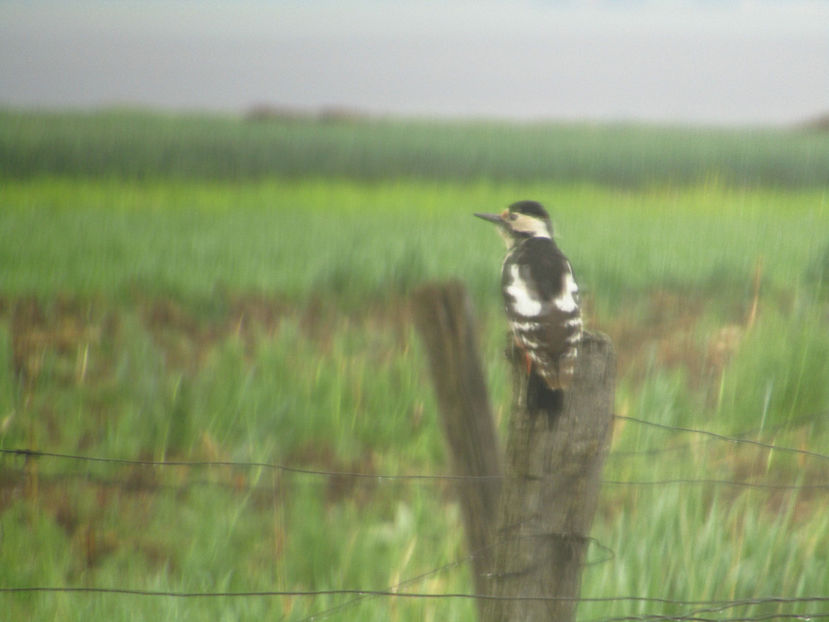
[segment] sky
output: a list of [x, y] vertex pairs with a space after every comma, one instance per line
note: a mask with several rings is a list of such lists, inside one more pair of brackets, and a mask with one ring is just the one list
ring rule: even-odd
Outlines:
[[783, 125], [799, 123], [829, 113], [829, 0], [592, 0], [519, 0], [515, 2], [452, 0], [308, 0], [301, 2], [280, 0], [0, 0], [0, 105], [19, 107], [92, 108], [107, 106], [144, 106], [178, 110], [242, 112], [256, 106], [306, 110], [340, 108], [376, 114], [427, 117], [476, 117], [735, 125]]

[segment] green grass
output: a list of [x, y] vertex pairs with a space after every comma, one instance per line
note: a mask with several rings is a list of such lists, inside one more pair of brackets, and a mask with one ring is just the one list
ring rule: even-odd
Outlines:
[[[829, 200], [823, 190], [794, 192], [732, 190], [715, 184], [687, 190], [663, 189], [629, 193], [590, 185], [530, 184], [423, 184], [401, 181], [362, 185], [349, 181], [268, 181], [253, 183], [70, 181], [63, 178], [5, 182], [0, 247], [5, 292], [53, 294], [62, 290], [86, 295], [114, 291], [123, 298], [136, 289], [191, 298], [210, 295], [216, 289], [269, 292], [292, 301], [315, 298], [360, 306], [367, 300], [405, 293], [424, 279], [461, 276], [478, 296], [495, 297], [492, 273], [497, 270], [500, 242], [484, 224], [470, 217], [473, 211], [500, 209], [517, 197], [536, 197], [551, 207], [561, 245], [571, 257], [586, 288], [603, 292], [600, 300], [615, 306], [625, 296], [656, 288], [682, 289], [691, 285], [707, 293], [729, 292], [728, 300], [749, 297], [757, 261], [761, 261], [764, 288], [805, 293], [814, 286], [813, 265], [822, 258], [829, 241], [825, 232], [829, 214]], [[459, 239], [464, 247], [482, 252], [459, 252]]]
[[227, 116], [177, 116], [131, 110], [84, 113], [14, 111], [0, 109], [0, 170], [7, 176], [74, 175], [139, 179], [157, 178], [246, 180], [277, 176], [284, 178], [341, 177], [373, 181], [387, 179], [593, 182], [623, 187], [639, 187], [656, 184], [695, 184], [714, 179], [732, 185], [779, 187], [825, 186], [829, 179], [829, 142], [825, 133], [803, 129], [692, 129], [654, 126], [535, 123], [409, 121], [377, 119], [322, 120], [281, 118], [253, 121]]
[[[619, 352], [618, 413], [659, 423], [705, 429], [825, 453], [829, 335], [822, 269], [829, 244], [826, 188], [750, 189], [714, 181], [685, 188], [669, 184], [628, 191], [594, 183], [307, 179], [200, 179], [187, 175], [144, 179], [43, 177], [4, 178], [0, 201], [0, 440], [0, 446], [125, 459], [255, 461], [334, 471], [413, 474], [449, 471], [423, 354], [411, 324], [406, 298], [424, 279], [461, 278], [474, 297], [490, 390], [501, 430], [505, 429], [510, 397], [497, 286], [502, 244], [471, 212], [500, 208], [518, 198], [535, 197], [551, 207], [561, 240], [584, 288], [589, 327], [610, 333]], [[460, 520], [450, 483], [340, 478], [281, 473], [262, 467], [148, 467], [4, 456], [0, 458], [0, 587], [33, 585], [118, 587], [171, 591], [380, 589], [452, 562], [465, 554]], [[826, 489], [754, 489], [688, 482], [605, 486], [593, 535], [615, 555], [585, 569], [583, 597], [638, 596], [693, 600], [823, 596], [828, 581], [829, 521], [824, 513]], [[813, 485], [827, 483], [827, 461], [619, 420], [604, 479], [637, 482], [701, 479]], [[99, 620], [300, 619], [349, 600], [348, 596], [185, 599], [60, 593], [1, 595], [0, 606], [10, 619]], [[332, 620], [475, 620], [473, 601], [371, 598], [332, 613]], [[668, 605], [628, 601], [581, 604], [579, 619], [681, 611]], [[473, 589], [465, 564], [429, 575], [405, 589], [423, 592], [468, 592]], [[734, 614], [819, 613], [819, 604], [736, 608]], [[589, 559], [599, 562], [608, 552], [593, 546]]]

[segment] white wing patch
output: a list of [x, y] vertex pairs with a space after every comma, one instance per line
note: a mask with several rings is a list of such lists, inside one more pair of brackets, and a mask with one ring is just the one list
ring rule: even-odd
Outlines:
[[553, 302], [556, 308], [565, 313], [570, 313], [577, 310], [578, 306], [576, 299], [576, 295], [578, 291], [578, 287], [573, 278], [571, 271], [568, 270], [564, 275], [562, 281], [562, 292]]
[[538, 316], [542, 310], [542, 302], [535, 298], [525, 282], [521, 278], [519, 274], [519, 265], [513, 264], [509, 270], [510, 281], [506, 288], [506, 292], [512, 299], [511, 309], [517, 314], [526, 317]]

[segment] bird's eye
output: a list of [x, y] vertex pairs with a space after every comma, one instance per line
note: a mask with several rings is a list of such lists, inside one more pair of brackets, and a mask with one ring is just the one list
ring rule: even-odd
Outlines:
[[510, 217], [509, 215], [510, 220], [516, 220], [518, 217], [519, 216], [515, 213], [510, 213]]

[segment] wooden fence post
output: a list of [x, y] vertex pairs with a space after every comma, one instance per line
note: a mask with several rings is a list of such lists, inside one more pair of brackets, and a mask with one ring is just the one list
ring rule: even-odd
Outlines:
[[440, 411], [440, 420], [450, 450], [453, 473], [460, 476], [497, 476], [459, 481], [459, 496], [473, 568], [476, 593], [485, 597], [478, 600], [481, 622], [528, 622], [545, 621], [570, 622], [574, 616], [581, 585], [581, 573], [589, 542], [588, 536], [597, 504], [602, 470], [611, 435], [615, 381], [615, 354], [611, 343], [605, 335], [585, 332], [579, 353], [573, 385], [561, 400], [538, 400], [521, 357], [513, 356], [513, 402], [506, 456], [506, 473], [502, 473], [495, 428], [479, 357], [469, 302], [462, 285], [454, 282], [421, 287], [413, 296], [414, 321], [425, 344]]
[[[487, 593], [491, 569], [492, 537], [497, 516], [502, 474], [500, 453], [485, 380], [478, 353], [477, 338], [469, 300], [463, 285], [458, 282], [423, 286], [413, 295], [413, 308], [415, 323], [426, 348], [439, 408], [439, 418], [449, 449], [453, 474], [460, 477], [483, 476], [478, 479], [459, 479], [457, 487], [477, 593]], [[479, 600], [479, 611], [483, 604]]]
[[[611, 436], [615, 378], [615, 355], [610, 340], [604, 335], [585, 332], [579, 355], [573, 386], [565, 393], [561, 409], [555, 413], [532, 409], [527, 403], [528, 378], [523, 361], [513, 360], [513, 404], [506, 457], [506, 476], [494, 546], [494, 563], [489, 594], [501, 598], [485, 601], [482, 622], [528, 622], [547, 621], [568, 622], [573, 620], [580, 591], [582, 568], [589, 543], [588, 536], [597, 505], [602, 468]], [[535, 601], [524, 597], [543, 597]]]

